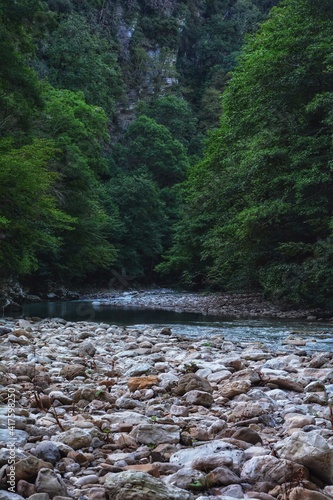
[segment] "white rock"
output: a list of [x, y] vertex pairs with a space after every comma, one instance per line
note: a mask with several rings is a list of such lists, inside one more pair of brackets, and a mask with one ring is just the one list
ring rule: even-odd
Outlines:
[[275, 446], [276, 453], [279, 457], [294, 461], [307, 467], [317, 476], [326, 482], [331, 483], [333, 482], [333, 451], [328, 445], [325, 439], [315, 431], [307, 432], [301, 431], [294, 433], [289, 437], [279, 442]]

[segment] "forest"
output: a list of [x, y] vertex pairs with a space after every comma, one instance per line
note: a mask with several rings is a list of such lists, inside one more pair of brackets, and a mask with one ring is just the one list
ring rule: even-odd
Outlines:
[[69, 285], [86, 283], [121, 286], [161, 284], [193, 290], [215, 290], [225, 292], [258, 292], [282, 305], [333, 308], [333, 142], [333, 3], [329, 0], [69, 0], [1, 0], [0, 11], [0, 283], [14, 277], [31, 286], [49, 280]]

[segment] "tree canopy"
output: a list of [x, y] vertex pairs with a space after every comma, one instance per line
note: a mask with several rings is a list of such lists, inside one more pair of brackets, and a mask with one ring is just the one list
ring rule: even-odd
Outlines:
[[[206, 275], [207, 282], [226, 289], [263, 289], [269, 296], [286, 303], [324, 305], [332, 305], [332, 210], [333, 206], [332, 135], [333, 72], [332, 66], [333, 18], [327, 15], [326, 5], [308, 0], [288, 0], [273, 9], [271, 16], [262, 26], [258, 34], [250, 39], [243, 50], [222, 100], [223, 112], [219, 129], [211, 136], [204, 160], [191, 169], [186, 199], [191, 209], [192, 226], [201, 227], [198, 250], [203, 263], [209, 263], [196, 270]], [[181, 255], [183, 245], [178, 243], [172, 253], [172, 259], [177, 261], [176, 254]], [[209, 222], [205, 227], [199, 225], [204, 213]]]

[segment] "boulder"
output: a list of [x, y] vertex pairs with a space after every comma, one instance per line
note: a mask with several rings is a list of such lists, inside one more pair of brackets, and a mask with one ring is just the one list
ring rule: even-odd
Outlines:
[[75, 427], [63, 432], [52, 438], [52, 441], [59, 442], [63, 443], [71, 447], [72, 449], [77, 450], [86, 447], [90, 446], [93, 437], [90, 432], [86, 429], [76, 428]]
[[57, 496], [67, 496], [67, 490], [65, 485], [60, 476], [58, 477], [56, 473], [53, 470], [44, 468], [39, 471], [35, 484], [37, 493], [47, 493], [51, 499]]
[[68, 380], [71, 380], [78, 376], [82, 376], [85, 377], [86, 375], [86, 368], [84, 365], [78, 364], [67, 364], [62, 367], [62, 368], [59, 374]]
[[144, 444], [178, 443], [180, 439], [180, 430], [178, 426], [174, 425], [145, 424], [139, 424], [131, 431], [130, 435], [138, 442]]
[[35, 452], [35, 456], [40, 459], [44, 460], [47, 462], [49, 462], [54, 465], [61, 459], [61, 455], [58, 447], [51, 441], [41, 441], [36, 447]]
[[258, 443], [262, 444], [262, 440], [259, 434], [255, 431], [247, 427], [236, 430], [232, 435], [232, 438], [236, 439], [250, 443], [254, 445]]
[[137, 390], [146, 389], [158, 384], [158, 377], [154, 375], [148, 375], [150, 376], [142, 377], [132, 377], [127, 381], [127, 385], [130, 391], [133, 392]]
[[175, 389], [175, 393], [180, 396], [185, 394], [190, 391], [195, 390], [210, 393], [214, 392], [209, 382], [205, 379], [199, 376], [194, 373], [189, 373], [184, 375], [179, 379], [177, 387]]
[[167, 485], [174, 486], [184, 489], [189, 490], [193, 490], [198, 491], [206, 488], [206, 474], [200, 471], [190, 468], [185, 467], [181, 469], [175, 473], [169, 476], [164, 480]]
[[315, 431], [306, 432], [300, 431], [294, 433], [289, 437], [281, 441], [275, 445], [275, 451], [278, 457], [293, 461], [303, 465], [325, 482], [329, 483], [333, 483], [333, 451], [322, 436]]
[[19, 461], [15, 464], [15, 475], [16, 481], [22, 480], [30, 480], [36, 477], [38, 473], [42, 468], [46, 468], [53, 469], [53, 465], [52, 464], [39, 459], [31, 455]]
[[202, 445], [191, 448], [180, 450], [170, 456], [170, 462], [176, 464], [184, 466], [188, 466], [195, 460], [206, 458], [210, 455], [213, 455], [220, 463], [225, 465], [229, 464], [237, 472], [238, 472], [245, 459], [244, 451], [239, 449], [235, 446], [223, 440], [214, 440]]
[[108, 500], [193, 500], [194, 496], [190, 492], [178, 488], [174, 486], [170, 487], [161, 480], [143, 472], [131, 471], [126, 471], [116, 474], [110, 473], [105, 476], [104, 486], [107, 493]]
[[266, 482], [274, 484], [281, 484], [292, 481], [299, 475], [300, 471], [302, 471], [302, 478], [308, 478], [308, 473], [307, 469], [299, 464], [289, 460], [279, 459], [275, 456], [264, 456], [254, 457], [244, 463], [241, 473], [241, 478], [243, 482], [247, 482], [251, 484], [255, 484], [258, 482]]
[[331, 500], [332, 498], [331, 496], [327, 496], [321, 492], [317, 491], [308, 490], [300, 486], [299, 486], [292, 489], [289, 494], [289, 500]]
[[239, 484], [241, 481], [240, 477], [233, 472], [232, 470], [227, 467], [222, 465], [216, 468], [210, 472], [207, 476], [207, 483], [210, 487], [213, 486], [225, 486], [233, 484]]
[[214, 399], [212, 395], [207, 392], [202, 391], [198, 390], [191, 390], [185, 394], [185, 398], [186, 402], [191, 404], [200, 406], [209, 407], [214, 403]]
[[251, 382], [248, 380], [243, 380], [241, 381], [233, 381], [224, 383], [220, 386], [219, 387], [219, 392], [222, 396], [226, 398], [231, 399], [237, 395], [242, 394], [248, 392], [251, 387]]

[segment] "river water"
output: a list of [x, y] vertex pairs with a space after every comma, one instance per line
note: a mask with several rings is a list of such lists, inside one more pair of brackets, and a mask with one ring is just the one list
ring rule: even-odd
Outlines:
[[138, 308], [127, 306], [113, 306], [85, 300], [81, 301], [49, 302], [24, 305], [20, 317], [62, 318], [68, 321], [83, 321], [102, 322], [114, 325], [142, 328], [149, 326], [155, 327], [162, 326], [169, 326], [175, 334], [182, 335], [188, 338], [207, 338], [207, 343], [211, 337], [217, 335], [234, 342], [263, 342], [271, 348], [290, 348], [283, 343], [290, 337], [303, 337], [307, 345], [299, 348], [308, 351], [320, 350], [333, 351], [333, 323], [270, 319], [225, 318], [195, 313], [179, 312], [151, 309]]

